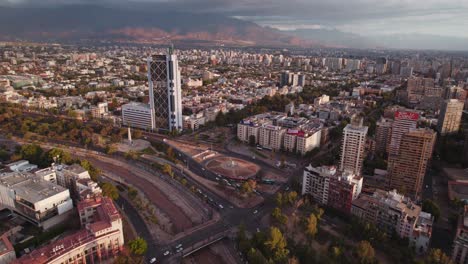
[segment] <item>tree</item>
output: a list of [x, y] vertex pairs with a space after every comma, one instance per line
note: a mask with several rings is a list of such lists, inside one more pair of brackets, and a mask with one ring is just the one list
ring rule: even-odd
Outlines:
[[256, 137], [254, 135], [250, 135], [249, 138], [249, 145], [253, 147], [254, 146], [256, 145]]
[[103, 195], [108, 197], [114, 200], [116, 200], [119, 198], [119, 194], [118, 190], [115, 185], [105, 182], [107, 183], [103, 183], [101, 187]]
[[317, 233], [318, 229], [317, 228], [317, 218], [314, 214], [310, 214], [310, 215], [307, 219], [307, 225], [306, 234], [313, 238]]
[[288, 193], [287, 198], [289, 203], [292, 204], [296, 201], [298, 195], [297, 192], [293, 191], [292, 191]]
[[180, 181], [183, 186], [185, 186], [187, 184], [187, 180], [184, 178], [182, 178], [181, 181]]
[[42, 157], [43, 153], [43, 149], [38, 145], [36, 144], [29, 144], [27, 145], [22, 145], [20, 150], [20, 154], [21, 158], [27, 160], [33, 164], [40, 165], [42, 165], [43, 162]]
[[[73, 159], [70, 154], [71, 153], [66, 152], [61, 149], [56, 148], [52, 148], [54, 149], [49, 150], [46, 154], [47, 163], [50, 164], [53, 162], [57, 163], [72, 164], [74, 160]], [[55, 161], [54, 159], [55, 157]]]
[[139, 237], [138, 237], [133, 240], [129, 241], [130, 252], [132, 252], [132, 254], [138, 255], [142, 255], [146, 253], [147, 249], [147, 243], [143, 238]]
[[375, 253], [374, 249], [371, 244], [367, 241], [363, 240], [364, 241], [360, 241], [356, 247], [356, 254], [358, 258], [360, 263], [365, 264], [369, 263], [373, 263], [375, 258]]
[[163, 170], [162, 168], [163, 173], [166, 173], [167, 175], [171, 175], [172, 171], [172, 167], [168, 164], [166, 162], [163, 166]]
[[283, 203], [283, 194], [279, 192], [278, 192], [275, 199], [276, 200], [276, 204], [278, 207], [282, 207]]
[[425, 201], [424, 199], [422, 206], [422, 210], [429, 213], [434, 217], [434, 221], [437, 221], [440, 216], [440, 207], [431, 200], [427, 199]]
[[265, 244], [269, 250], [273, 251], [274, 261], [278, 262], [282, 262], [286, 261], [289, 253], [289, 250], [285, 247], [287, 247], [287, 243], [285, 238], [281, 232], [277, 227], [271, 227], [270, 230], [269, 236]]
[[261, 251], [251, 247], [247, 254], [247, 258], [249, 263], [256, 264], [267, 264], [268, 262], [264, 255], [261, 252]]
[[242, 183], [240, 191], [242, 192], [240, 193], [246, 194], [250, 194], [254, 191], [253, 190], [249, 184], [247, 183], [249, 182], [246, 182]]
[[174, 151], [172, 147], [168, 147], [166, 153], [169, 160], [173, 161], [175, 160], [175, 156]]
[[442, 250], [436, 248], [432, 248], [434, 249], [431, 249], [424, 261], [425, 264], [451, 264], [453, 263], [450, 258], [450, 257], [445, 254]]
[[108, 144], [106, 147], [105, 152], [110, 155], [116, 152], [117, 152], [118, 149], [117, 148], [114, 144]]
[[81, 160], [80, 165], [86, 170], [87, 170], [90, 175], [91, 179], [96, 182], [98, 181], [98, 178], [100, 171], [96, 168], [87, 160]]
[[256, 183], [256, 181], [252, 179], [248, 179], [250, 180], [247, 180], [247, 182], [253, 191], [254, 190], [255, 190], [257, 186]]

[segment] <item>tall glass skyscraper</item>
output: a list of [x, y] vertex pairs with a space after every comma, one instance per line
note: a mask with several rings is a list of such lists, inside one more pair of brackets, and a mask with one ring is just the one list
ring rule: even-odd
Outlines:
[[148, 69], [149, 95], [150, 106], [154, 114], [155, 123], [156, 130], [177, 131], [182, 130], [183, 125], [182, 120], [181, 83], [180, 72], [178, 66], [177, 56], [173, 54], [173, 49], [170, 48], [167, 55], [154, 55], [147, 58]]

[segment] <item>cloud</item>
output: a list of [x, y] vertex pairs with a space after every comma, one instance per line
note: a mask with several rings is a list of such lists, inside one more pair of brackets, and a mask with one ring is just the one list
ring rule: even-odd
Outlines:
[[328, 0], [214, 0], [41, 0], [0, 0], [0, 5], [52, 5], [84, 3], [88, 4], [137, 6], [142, 5], [150, 5], [182, 11], [215, 14], [221, 14], [238, 17], [256, 22], [262, 25], [275, 27], [279, 29], [330, 28], [336, 28], [340, 30], [366, 35], [402, 33], [418, 33], [448, 36], [461, 36], [468, 37], [468, 31], [465, 27], [468, 23], [468, 0], [462, 0]]

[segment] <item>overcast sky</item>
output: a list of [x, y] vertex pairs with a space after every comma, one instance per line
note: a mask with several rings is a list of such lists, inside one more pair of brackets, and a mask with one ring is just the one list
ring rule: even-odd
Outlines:
[[0, 0], [0, 4], [19, 5], [45, 4], [52, 5], [78, 3], [100, 3], [104, 5], [113, 5], [117, 2], [124, 4], [139, 2], [150, 3], [157, 3], [167, 7], [186, 11], [211, 12], [228, 15], [256, 22], [265, 26], [270, 26], [281, 29], [310, 28], [323, 28], [338, 29], [343, 31], [357, 33], [363, 35], [390, 34], [398, 33], [409, 34], [418, 33], [445, 36], [468, 37], [468, 0]]

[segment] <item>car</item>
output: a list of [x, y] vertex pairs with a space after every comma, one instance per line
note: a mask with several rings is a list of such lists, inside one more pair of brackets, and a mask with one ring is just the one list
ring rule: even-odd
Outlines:
[[202, 171], [205, 171], [205, 168], [202, 168]]
[[258, 212], [258, 210], [256, 210], [252, 213], [255, 214], [259, 213]]
[[218, 181], [221, 180], [217, 177], [215, 178], [217, 182]]
[[178, 253], [182, 251], [183, 251], [183, 247], [182, 247], [178, 249], [177, 250], [176, 252]]
[[218, 205], [220, 209], [223, 209], [224, 208], [222, 204], [220, 204]]
[[182, 247], [182, 244], [178, 244], [178, 245], [174, 247], [177, 249], [178, 249]]
[[256, 228], [256, 232], [259, 233], [260, 231], [260, 229], [258, 228]]
[[426, 184], [426, 189], [429, 188], [428, 184], [427, 186]]
[[168, 256], [170, 253], [170, 251], [168, 250], [163, 253], [164, 256]]
[[155, 263], [156, 262], [156, 258], [154, 256], [152, 259], [151, 257], [150, 263]]

